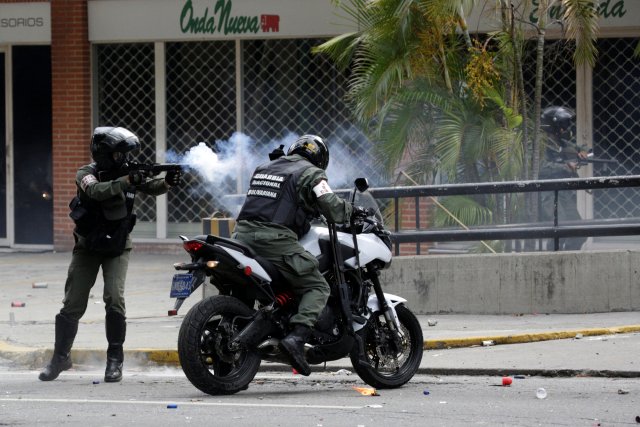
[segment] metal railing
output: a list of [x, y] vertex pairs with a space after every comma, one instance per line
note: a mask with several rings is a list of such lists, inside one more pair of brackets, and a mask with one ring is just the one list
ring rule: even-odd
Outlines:
[[[486, 183], [414, 186], [408, 187], [389, 187], [371, 188], [370, 191], [376, 199], [393, 199], [395, 208], [392, 239], [395, 244], [395, 253], [399, 255], [399, 245], [403, 243], [416, 243], [418, 255], [420, 251], [420, 243], [429, 242], [476, 241], [491, 240], [530, 239], [554, 239], [554, 250], [559, 250], [559, 238], [636, 235], [640, 234], [640, 218], [627, 218], [580, 221], [565, 221], [560, 225], [558, 219], [558, 191], [588, 190], [633, 187], [640, 187], [640, 175], [628, 176], [599, 177], [549, 180], [496, 182]], [[463, 230], [455, 229], [400, 231], [400, 198], [415, 198], [416, 214], [416, 222], [420, 217], [419, 198], [466, 195], [542, 192], [554, 191], [553, 221], [531, 224], [518, 224], [493, 226], [469, 227]]]

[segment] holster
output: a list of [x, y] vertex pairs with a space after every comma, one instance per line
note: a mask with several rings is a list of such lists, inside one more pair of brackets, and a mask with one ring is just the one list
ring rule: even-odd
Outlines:
[[87, 235], [93, 227], [97, 219], [96, 215], [84, 206], [79, 197], [80, 196], [75, 196], [69, 204], [70, 211], [69, 215], [76, 225], [76, 232], [83, 236]]

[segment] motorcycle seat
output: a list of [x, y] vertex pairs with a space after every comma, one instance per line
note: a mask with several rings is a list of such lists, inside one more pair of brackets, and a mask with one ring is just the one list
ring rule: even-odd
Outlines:
[[272, 279], [272, 282], [277, 283], [288, 283], [288, 282], [277, 267], [270, 261], [256, 253], [250, 246], [243, 242], [238, 240], [212, 235], [207, 235], [206, 242], [211, 244], [215, 244], [237, 250], [245, 255], [254, 259], [258, 262]]

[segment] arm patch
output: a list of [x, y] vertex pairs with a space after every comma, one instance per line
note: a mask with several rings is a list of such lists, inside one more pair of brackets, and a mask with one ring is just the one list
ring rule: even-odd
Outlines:
[[325, 180], [321, 180], [317, 185], [313, 187], [313, 191], [318, 199], [319, 198], [324, 194], [333, 193], [327, 181]]
[[98, 180], [94, 175], [90, 174], [89, 174], [82, 178], [80, 185], [82, 190], [82, 191], [86, 192], [87, 188], [91, 185], [98, 182]]

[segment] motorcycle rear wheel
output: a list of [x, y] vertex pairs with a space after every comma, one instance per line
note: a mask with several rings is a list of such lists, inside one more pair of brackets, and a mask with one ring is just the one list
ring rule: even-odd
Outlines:
[[253, 310], [235, 298], [220, 295], [207, 298], [199, 302], [191, 308], [183, 320], [178, 337], [178, 353], [181, 366], [187, 378], [196, 388], [210, 395], [223, 395], [232, 394], [246, 388], [253, 379], [260, 366], [260, 359], [258, 355], [245, 349], [231, 349], [228, 344], [248, 323], [248, 318], [253, 314]]
[[380, 389], [398, 388], [408, 382], [416, 373], [420, 365], [423, 353], [423, 336], [421, 327], [419, 322], [413, 313], [403, 305], [399, 305], [395, 308], [404, 337], [399, 351], [393, 350], [394, 346], [384, 316], [379, 312], [373, 314], [364, 329], [358, 332], [363, 340], [366, 358], [370, 366], [359, 365], [358, 348], [353, 349], [350, 356], [354, 369], [361, 379], [371, 386]]

